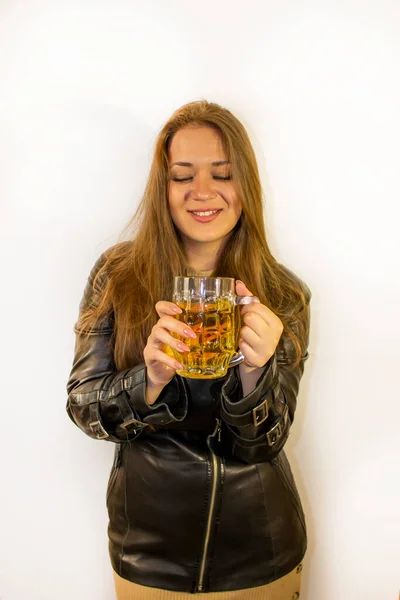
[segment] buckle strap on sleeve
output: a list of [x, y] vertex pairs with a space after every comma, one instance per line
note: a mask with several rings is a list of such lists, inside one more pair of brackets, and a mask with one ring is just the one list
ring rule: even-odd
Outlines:
[[120, 425], [120, 427], [129, 433], [131, 432], [135, 434], [146, 427], [150, 427], [149, 424], [143, 422], [137, 419], [135, 414], [126, 398], [121, 394], [118, 399], [118, 405], [123, 421]]
[[98, 402], [94, 402], [89, 404], [90, 421], [89, 426], [92, 432], [93, 432], [97, 439], [105, 439], [109, 437], [109, 435], [103, 426], [100, 417], [98, 407]]
[[128, 431], [129, 431], [129, 427], [134, 426], [132, 427], [132, 431], [135, 435], [136, 434], [138, 430], [141, 430], [147, 427], [150, 428], [152, 427], [147, 423], [145, 423], [134, 418], [131, 419], [123, 422], [120, 426], [122, 428]]
[[[121, 394], [118, 399], [118, 407], [123, 420], [123, 421], [119, 426], [128, 433], [132, 433], [136, 435], [141, 430], [146, 427], [151, 427], [146, 423], [144, 423], [136, 419], [136, 416], [130, 406], [126, 398]], [[102, 423], [100, 415], [98, 402], [89, 403], [90, 420], [89, 427], [96, 437], [98, 439], [105, 439], [110, 437], [110, 435], [105, 429]]]
[[244, 438], [235, 432], [229, 427], [230, 433], [238, 444], [243, 447], [248, 447], [248, 448], [264, 444], [267, 439], [267, 446], [273, 447], [280, 438], [287, 427], [288, 421], [288, 408], [285, 404], [282, 415], [278, 419], [276, 423], [264, 434], [254, 439], [248, 439]]
[[278, 441], [282, 434], [286, 426], [288, 419], [288, 407], [289, 406], [285, 405], [284, 410], [281, 417], [275, 424], [266, 434], [268, 445], [272, 447]]
[[233, 426], [238, 427], [242, 427], [247, 425], [251, 425], [258, 426], [264, 422], [268, 417], [269, 412], [268, 407], [268, 396], [271, 394], [268, 394], [264, 401], [251, 410], [243, 414], [239, 415], [234, 415], [227, 412], [222, 402], [220, 408], [221, 416], [225, 422]]
[[279, 394], [279, 383], [277, 380], [276, 382], [263, 397], [263, 401], [254, 407], [253, 409], [242, 414], [233, 414], [226, 411], [226, 405], [224, 401], [221, 402], [221, 417], [230, 425], [237, 427], [241, 427], [249, 425], [258, 426], [265, 422], [269, 415], [269, 403], [274, 403]]

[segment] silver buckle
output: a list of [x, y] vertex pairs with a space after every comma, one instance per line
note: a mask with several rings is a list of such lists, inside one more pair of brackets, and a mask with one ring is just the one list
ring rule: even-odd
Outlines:
[[268, 417], [268, 412], [269, 414], [267, 400], [264, 400], [261, 404], [255, 407], [252, 412], [254, 426], [258, 426], [264, 422]]
[[109, 437], [109, 435], [105, 430], [99, 420], [94, 422], [90, 423], [89, 426], [95, 435], [97, 439], [104, 439]]
[[134, 432], [135, 433], [136, 433], [136, 429], [142, 429], [146, 427], [150, 427], [149, 424], [139, 421], [134, 418], [124, 422], [119, 426], [124, 429], [125, 429], [131, 425], [135, 425]]
[[287, 422], [288, 409], [286, 405], [279, 421], [268, 431], [266, 435], [269, 446], [272, 446], [278, 441]]

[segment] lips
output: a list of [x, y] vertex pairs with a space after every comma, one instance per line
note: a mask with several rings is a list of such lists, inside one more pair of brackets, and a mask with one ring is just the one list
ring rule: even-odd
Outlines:
[[203, 211], [199, 210], [193, 211], [188, 211], [192, 218], [198, 222], [205, 223], [211, 222], [212, 221], [216, 218], [217, 218], [220, 213], [223, 209], [208, 209]]
[[219, 211], [223, 209], [221, 208], [216, 207], [212, 207], [210, 208], [204, 208], [186, 209], [189, 210], [187, 211], [193, 213], [191, 212], [201, 213], [208, 212]]

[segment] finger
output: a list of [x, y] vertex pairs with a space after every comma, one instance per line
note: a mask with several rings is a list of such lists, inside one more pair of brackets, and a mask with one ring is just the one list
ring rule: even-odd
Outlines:
[[158, 362], [163, 364], [175, 370], [179, 369], [183, 369], [183, 365], [177, 361], [172, 357], [168, 355], [161, 350], [151, 346], [146, 348], [144, 352], [144, 356], [146, 364], [154, 362]]
[[181, 308], [174, 303], [172, 302], [164, 301], [160, 301], [156, 303], [155, 307], [156, 311], [159, 316], [160, 317], [164, 315], [174, 315], [182, 313], [182, 312]]
[[281, 322], [279, 318], [275, 314], [275, 313], [266, 306], [260, 303], [252, 303], [254, 304], [244, 305], [241, 310], [241, 314], [244, 319], [244, 315], [251, 313], [256, 313], [263, 318], [265, 322], [273, 326], [277, 326], [278, 327]]
[[264, 339], [269, 336], [271, 330], [271, 326], [259, 313], [255, 312], [249, 312], [242, 316], [242, 322], [256, 333], [258, 337]]
[[[247, 358], [249, 349], [251, 349], [251, 358], [250, 362], [258, 366], [265, 364], [268, 356], [272, 355], [273, 352], [276, 345], [273, 340], [263, 339], [259, 338], [253, 331], [246, 327], [241, 330], [241, 334], [239, 342], [239, 347]], [[244, 343], [247, 346], [243, 346]]]
[[[249, 327], [245, 325], [240, 332], [240, 339], [244, 341], [249, 344], [252, 348], [256, 350], [263, 345], [263, 341], [261, 337], [253, 330]], [[265, 346], [265, 341], [264, 344]]]
[[196, 333], [185, 323], [173, 317], [168, 315], [163, 315], [159, 320], [153, 328], [152, 332], [153, 334], [154, 329], [159, 327], [163, 328], [169, 332], [173, 332], [176, 333], [185, 339], [189, 338], [196, 339]]
[[256, 367], [262, 367], [265, 363], [249, 344], [245, 340], [240, 340], [239, 347], [241, 351], [245, 358], [246, 363], [251, 366]]
[[189, 352], [190, 348], [183, 341], [172, 336], [167, 330], [162, 327], [158, 327], [154, 327], [152, 332], [148, 339], [148, 345], [150, 345], [157, 348], [161, 348], [162, 344], [165, 344], [173, 348], [179, 352]]

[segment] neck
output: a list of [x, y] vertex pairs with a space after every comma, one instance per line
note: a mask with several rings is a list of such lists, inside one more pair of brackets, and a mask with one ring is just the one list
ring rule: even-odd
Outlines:
[[215, 269], [219, 257], [225, 245], [226, 239], [221, 244], [221, 239], [214, 242], [193, 242], [191, 239], [190, 244], [185, 243], [185, 250], [187, 261], [191, 268], [197, 271], [211, 271]]

